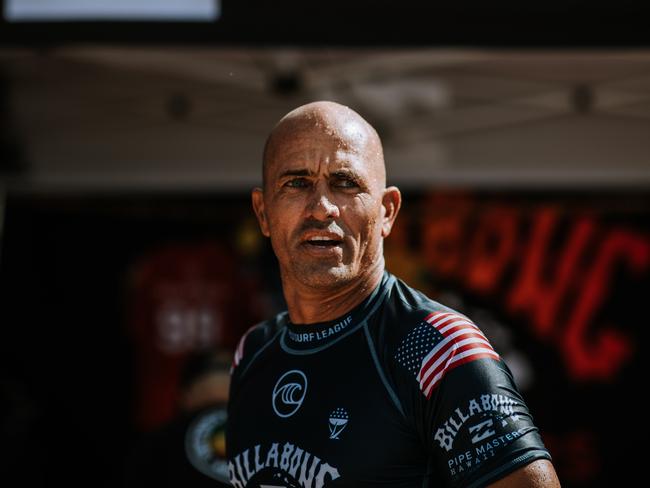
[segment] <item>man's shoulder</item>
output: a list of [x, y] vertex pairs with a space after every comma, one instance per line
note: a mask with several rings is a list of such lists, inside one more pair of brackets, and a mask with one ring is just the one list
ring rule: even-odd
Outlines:
[[277, 337], [278, 333], [283, 325], [287, 315], [286, 311], [280, 313], [273, 317], [258, 323], [249, 328], [240, 339], [234, 355], [231, 373], [242, 370], [247, 367], [261, 351]]
[[403, 373], [408, 372], [410, 377], [418, 384], [425, 396], [429, 398], [432, 391], [448, 373], [457, 367], [481, 359], [491, 359], [500, 362], [500, 357], [481, 330], [472, 320], [465, 315], [428, 297], [421, 292], [397, 280], [387, 307], [387, 313], [380, 319], [375, 336], [375, 342], [382, 353], [387, 367]]
[[425, 322], [430, 321], [432, 317], [444, 314], [470, 320], [460, 312], [433, 299], [423, 292], [407, 284], [395, 276], [388, 299], [384, 308], [381, 324], [393, 332], [387, 336], [398, 338], [402, 337]]
[[401, 280], [395, 277], [382, 312], [373, 323], [370, 332], [376, 347], [388, 358], [399, 361], [403, 357], [415, 357], [426, 348], [433, 349], [437, 343], [442, 347], [455, 346], [462, 347], [467, 339], [472, 338], [488, 344], [488, 341], [480, 329], [470, 318], [459, 311], [437, 301]]

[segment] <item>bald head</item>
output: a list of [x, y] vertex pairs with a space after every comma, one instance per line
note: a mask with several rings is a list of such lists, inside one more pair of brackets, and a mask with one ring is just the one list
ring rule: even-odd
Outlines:
[[[331, 102], [315, 102], [297, 108], [281, 119], [271, 132], [264, 150], [264, 187], [252, 190], [252, 204], [263, 234], [269, 238], [280, 265], [283, 287], [288, 302], [303, 303], [296, 297], [306, 290], [334, 291], [337, 297], [344, 287], [351, 286], [370, 291], [379, 283], [383, 274], [383, 239], [388, 236], [400, 206], [401, 196], [397, 187], [387, 187], [382, 146], [376, 131], [358, 114], [347, 107]], [[292, 320], [308, 317], [290, 305]], [[325, 316], [325, 320], [338, 316], [331, 308]]]
[[379, 136], [373, 127], [357, 113], [348, 107], [334, 102], [324, 101], [318, 101], [301, 106], [291, 111], [278, 122], [271, 132], [265, 144], [263, 158], [263, 173], [265, 185], [269, 166], [273, 163], [279, 151], [285, 151], [290, 146], [308, 143], [316, 144], [323, 143], [335, 144], [343, 150], [355, 152], [361, 156], [385, 187], [385, 169], [382, 145]]

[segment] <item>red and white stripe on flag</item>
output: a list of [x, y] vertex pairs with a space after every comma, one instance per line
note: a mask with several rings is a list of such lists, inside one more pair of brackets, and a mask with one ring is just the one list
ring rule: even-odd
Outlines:
[[488, 358], [499, 359], [499, 355], [494, 350], [482, 332], [467, 318], [459, 314], [443, 312], [433, 312], [426, 317], [425, 321], [435, 328], [444, 338], [423, 358], [417, 378], [421, 389], [427, 398], [430, 398], [432, 390], [442, 379], [447, 372], [463, 364], [482, 358]]

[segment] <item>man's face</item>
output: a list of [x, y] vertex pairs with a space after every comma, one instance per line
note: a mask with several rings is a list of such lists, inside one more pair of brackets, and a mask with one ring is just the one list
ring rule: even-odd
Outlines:
[[380, 146], [376, 145], [361, 125], [356, 122], [350, 122], [332, 130], [319, 126], [286, 134], [274, 142], [269, 152], [266, 166], [264, 191], [254, 190], [253, 202], [263, 233], [270, 238], [285, 280], [296, 280], [304, 285], [325, 288], [343, 285], [383, 267], [382, 240], [389, 233], [397, 208], [386, 208], [386, 198], [392, 201], [393, 195], [385, 196], [384, 172]]

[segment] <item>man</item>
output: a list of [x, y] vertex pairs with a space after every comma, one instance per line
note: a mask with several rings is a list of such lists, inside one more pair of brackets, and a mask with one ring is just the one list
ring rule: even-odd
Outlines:
[[263, 164], [263, 188], [253, 190], [252, 201], [263, 235], [269, 237], [279, 264], [288, 311], [250, 329], [240, 341], [233, 364], [226, 440], [231, 484], [237, 487], [401, 486], [405, 487], [440, 486], [559, 487], [559, 482], [525, 404], [515, 388], [510, 371], [470, 319], [424, 296], [384, 270], [383, 239], [389, 235], [401, 204], [399, 189], [386, 186], [382, 145], [374, 129], [353, 110], [331, 102], [315, 102], [291, 111], [275, 126], [266, 143]]

